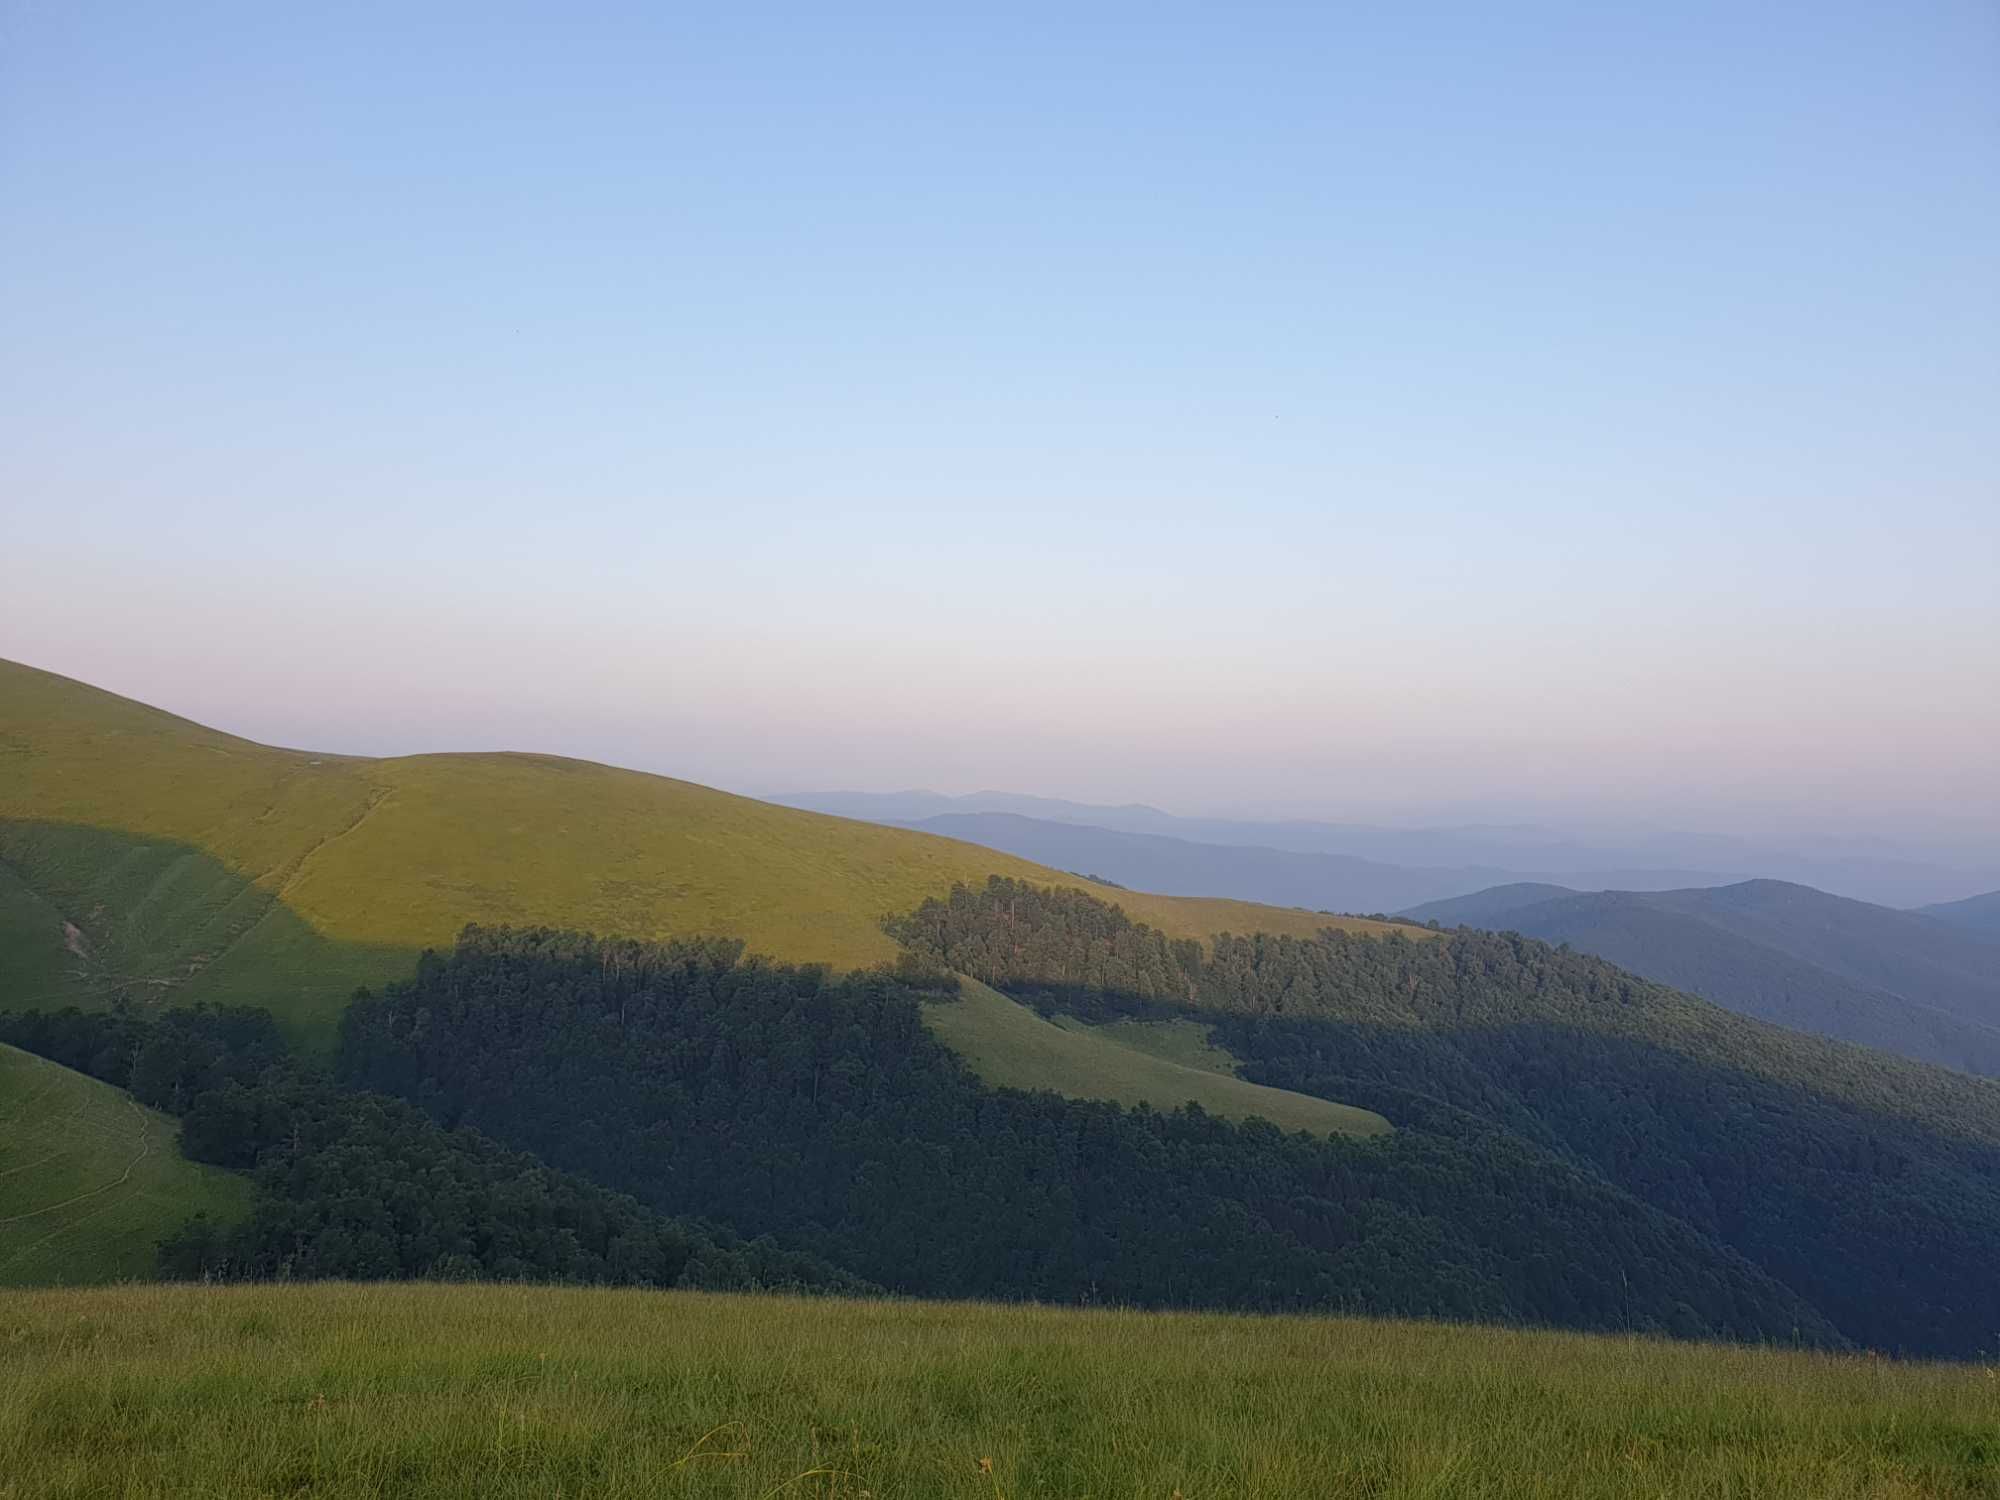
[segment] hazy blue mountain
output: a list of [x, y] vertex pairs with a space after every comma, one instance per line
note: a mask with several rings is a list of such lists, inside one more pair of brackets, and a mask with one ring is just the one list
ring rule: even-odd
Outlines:
[[937, 816], [997, 813], [1208, 844], [1332, 855], [1406, 869], [1499, 871], [1509, 880], [1560, 884], [1577, 889], [1663, 890], [1726, 884], [1749, 878], [1778, 878], [1900, 908], [1956, 899], [2000, 883], [2000, 862], [1964, 866], [1919, 858], [1878, 841], [1829, 841], [1800, 850], [1723, 835], [1649, 829], [1607, 831], [1587, 837], [1534, 825], [1478, 825], [1412, 828], [1318, 821], [1181, 817], [1144, 804], [1096, 805], [996, 791], [950, 796], [924, 791], [889, 793], [830, 792], [773, 797], [778, 803], [877, 822], [912, 825]]
[[1501, 919], [1527, 908], [1569, 897], [1586, 894], [1565, 886], [1542, 882], [1524, 881], [1489, 887], [1472, 893], [1433, 901], [1396, 913], [1423, 921], [1435, 921], [1446, 927], [1463, 926], [1493, 930], [1517, 930]]
[[2000, 939], [2000, 891], [1994, 891], [1957, 901], [1920, 908], [1922, 915]]
[[1635, 972], [1759, 1019], [1992, 1076], [2000, 1076], [2000, 942], [1917, 913], [1898, 911], [1785, 882], [1762, 880], [1709, 889], [1651, 892], [1562, 893], [1540, 901], [1525, 900], [1520, 885], [1421, 905], [1402, 913], [1415, 919], [1512, 930], [1594, 954]]
[[1405, 869], [1346, 856], [1203, 843], [1151, 834], [1132, 833], [1004, 813], [934, 815], [905, 825], [993, 848], [1081, 874], [1095, 875], [1125, 886], [1167, 894], [1225, 896], [1262, 903], [1336, 912], [1380, 912], [1491, 883], [1498, 871]]

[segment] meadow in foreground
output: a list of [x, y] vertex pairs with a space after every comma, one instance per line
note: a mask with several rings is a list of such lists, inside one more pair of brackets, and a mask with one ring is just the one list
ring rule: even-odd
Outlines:
[[1890, 1497], [2000, 1495], [2000, 1382], [1992, 1369], [1410, 1323], [477, 1286], [324, 1284], [218, 1288], [161, 1286], [0, 1294], [0, 1496], [339, 1495], [890, 1497], [1663, 1496]]

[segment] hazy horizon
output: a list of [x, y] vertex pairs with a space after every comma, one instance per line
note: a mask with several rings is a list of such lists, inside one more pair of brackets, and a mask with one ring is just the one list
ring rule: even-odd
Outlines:
[[2000, 846], [2000, 423], [2000, 217], [1991, 8], [1707, 4], [1646, 13], [1554, 3], [1370, 14], [1049, 7], [978, 19], [911, 9], [748, 18], [609, 3], [556, 22], [529, 9], [13, 8], [0, 60], [0, 498], [10, 552], [0, 652], [258, 740], [365, 754], [504, 747], [584, 756], [740, 790], [987, 788], [1196, 813], [1366, 821], [1635, 825], [1968, 851]]
[[[1542, 842], [1601, 847], [1607, 860], [1658, 871], [1685, 870], [1703, 873], [1702, 885], [1762, 875], [1820, 884], [1891, 905], [1918, 904], [1811, 874], [1770, 868], [1761, 862], [1780, 854], [1832, 862], [1849, 859], [1884, 873], [1900, 863], [1965, 873], [1968, 880], [1926, 900], [1976, 894], [2000, 879], [2000, 852], [1973, 834], [1939, 836], [1909, 827], [1872, 835], [1843, 822], [1823, 829], [1777, 822], [1705, 821], [1691, 811], [1650, 819], [1623, 808], [1598, 812], [1572, 801], [1478, 805], [1451, 803], [1400, 807], [1300, 806], [1243, 799], [1228, 803], [1198, 804], [1071, 796], [1063, 789], [981, 786], [956, 790], [914, 786], [847, 787], [739, 785], [722, 776], [705, 784], [760, 800], [807, 807], [849, 796], [890, 800], [908, 795], [974, 803], [985, 797], [1066, 805], [1080, 815], [1092, 810], [1142, 810], [1181, 820], [1345, 827], [1358, 832], [1520, 834], [1524, 848]], [[546, 743], [458, 742], [424, 746], [331, 744], [260, 735], [233, 718], [206, 720], [134, 691], [122, 695], [238, 736], [285, 748], [370, 756], [479, 752], [557, 753], [686, 780], [703, 780], [669, 763], [656, 763], [640, 752], [630, 757], [554, 749]], [[1508, 856], [1417, 859], [1416, 864], [1516, 863], [1525, 874], [1553, 874], [1585, 868], [1574, 860], [1539, 863], [1523, 852]], [[1368, 855], [1394, 864], [1411, 862], [1407, 854]]]

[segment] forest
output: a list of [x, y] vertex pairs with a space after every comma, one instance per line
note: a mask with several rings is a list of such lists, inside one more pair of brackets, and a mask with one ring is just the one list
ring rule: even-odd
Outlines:
[[809, 1255], [749, 1242], [713, 1226], [667, 1219], [629, 1199], [467, 1130], [445, 1131], [417, 1109], [394, 1099], [343, 1088], [287, 1055], [272, 1015], [260, 1009], [203, 1005], [144, 1018], [127, 1005], [113, 1011], [0, 1014], [0, 1039], [131, 1091], [140, 1102], [182, 1116], [181, 1149], [190, 1159], [251, 1172], [259, 1193], [248, 1221], [224, 1226], [195, 1215], [159, 1245], [159, 1271], [171, 1279], [475, 1279], [666, 1287], [867, 1291], [869, 1285]]
[[970, 974], [1020, 999], [1090, 1017], [1169, 1014], [1206, 1019], [1252, 1080], [1374, 1108], [1402, 1127], [1451, 1135], [1493, 1128], [1630, 1193], [1712, 1242], [1740, 1253], [1823, 1312], [1848, 1338], [1875, 1348], [1935, 1354], [1990, 1353], [2000, 1322], [2000, 1285], [1991, 1274], [2000, 1241], [2000, 1091], [1987, 1081], [1762, 1024], [1638, 978], [1603, 961], [1518, 935], [1460, 931], [1434, 940], [1362, 939], [1331, 930], [1315, 938], [1223, 937], [1211, 948], [1171, 940], [1082, 894], [1001, 880], [957, 890], [890, 925], [920, 960]]
[[986, 1087], [924, 1028], [921, 995], [886, 974], [847, 976], [744, 959], [731, 944], [609, 942], [557, 931], [473, 930], [451, 955], [426, 957], [413, 981], [355, 1001], [342, 1028], [338, 1070], [350, 1084], [409, 1098], [447, 1127], [469, 1126], [619, 1189], [668, 1214], [694, 1213], [814, 1253], [887, 1288], [915, 1295], [1275, 1309], [1319, 1308], [1821, 1343], [1840, 1342], [1825, 1320], [1768, 1276], [1591, 1172], [1468, 1119], [1455, 1133], [1415, 1129], [1370, 1142], [1287, 1135], [1260, 1121], [1236, 1126], [1188, 1107], [1169, 1113]]
[[[747, 957], [735, 941], [634, 942], [550, 929], [467, 928], [451, 952], [425, 954], [410, 980], [354, 996], [329, 1067], [292, 1056], [268, 1012], [236, 1007], [0, 1017], [0, 1039], [86, 1071], [180, 1117], [188, 1157], [252, 1173], [260, 1197], [246, 1223], [190, 1223], [161, 1247], [162, 1269], [177, 1276], [477, 1277], [615, 1284], [881, 1289], [914, 1296], [1405, 1315], [1962, 1356], [1988, 1353], [2000, 1303], [1988, 1271], [2000, 1230], [2000, 1117], [1984, 1082], [1752, 1023], [1585, 957], [1513, 935], [1171, 939], [1082, 894], [995, 879], [888, 921], [903, 955], [893, 966], [847, 974]], [[925, 1007], [954, 1004], [958, 972], [1082, 1019], [1198, 1017], [1253, 1080], [1379, 1110], [1397, 1128], [1371, 1140], [1283, 1132], [1271, 1124], [988, 1087], [925, 1027]]]

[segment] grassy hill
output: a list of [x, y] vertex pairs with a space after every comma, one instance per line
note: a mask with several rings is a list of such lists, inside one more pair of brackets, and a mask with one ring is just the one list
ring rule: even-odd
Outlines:
[[1643, 1495], [1668, 1500], [1901, 1500], [1993, 1494], [1992, 1371], [1744, 1348], [1378, 1321], [465, 1286], [322, 1285], [33, 1292], [7, 1301], [0, 1375], [0, 1495], [542, 1496], [1026, 1500], [1036, 1497], [1444, 1497], [1556, 1500]]
[[1069, 1096], [1168, 1109], [1190, 1100], [1212, 1113], [1236, 1120], [1260, 1115], [1284, 1129], [1366, 1136], [1388, 1132], [1390, 1123], [1377, 1113], [1237, 1078], [1230, 1054], [1207, 1045], [1204, 1028], [1191, 1023], [1124, 1020], [1095, 1027], [1067, 1018], [1054, 1021], [976, 981], [966, 980], [959, 1000], [926, 1004], [925, 1024], [990, 1084], [1023, 1089], [1047, 1088]]
[[139, 1106], [123, 1091], [8, 1046], [0, 1045], [0, 1286], [94, 1283], [152, 1275], [155, 1242], [197, 1210], [223, 1222], [247, 1210], [251, 1195], [248, 1179], [183, 1160], [176, 1148], [176, 1125], [170, 1118]]
[[1712, 888], [1657, 892], [1575, 892], [1552, 886], [1514, 885], [1414, 908], [1412, 919], [1516, 931], [1604, 958], [1626, 969], [1761, 1020], [1986, 1075], [2000, 1075], [2000, 942], [1977, 930], [1952, 928], [1926, 915], [1899, 911], [1784, 882], [1759, 880]]
[[[677, 780], [585, 762], [527, 754], [446, 754], [372, 760], [261, 746], [47, 672], [0, 661], [0, 1005], [105, 1003], [117, 996], [268, 1004], [303, 1035], [323, 1034], [354, 987], [404, 974], [423, 947], [447, 945], [467, 922], [559, 925], [643, 937], [723, 933], [779, 958], [862, 967], [896, 954], [879, 925], [884, 915], [991, 872], [1087, 888], [1087, 882], [954, 840], [784, 808]], [[1315, 913], [1093, 888], [1159, 928], [1187, 937], [1256, 929], [1308, 933], [1330, 921]]]

